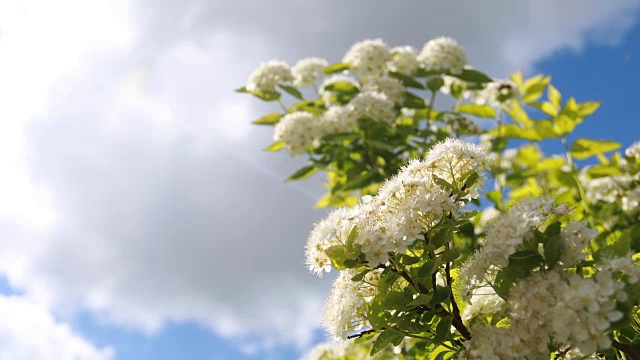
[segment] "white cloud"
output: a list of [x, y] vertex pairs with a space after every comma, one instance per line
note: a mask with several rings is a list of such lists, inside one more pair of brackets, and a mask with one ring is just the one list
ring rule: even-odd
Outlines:
[[109, 347], [102, 349], [98, 349], [92, 344], [80, 337], [71, 330], [68, 324], [57, 322], [49, 312], [41, 307], [20, 297], [0, 295], [0, 359], [25, 360], [106, 360], [114, 358], [114, 350]]
[[337, 61], [352, 42], [367, 37], [382, 37], [393, 45], [410, 44], [418, 46], [430, 37], [445, 34], [459, 38], [476, 66], [504, 76], [504, 68], [530, 68], [539, 60], [564, 47], [579, 49], [590, 41], [615, 44], [632, 24], [638, 2], [534, 2], [409, 2], [400, 8], [393, 2], [327, 1], [321, 7], [303, 2], [163, 1], [138, 1], [129, 7], [93, 9], [78, 1], [52, 4], [48, 28], [38, 26], [41, 15], [23, 15], [29, 21], [5, 24], [0, 44], [0, 54], [14, 54], [0, 59], [0, 95], [7, 100], [0, 104], [1, 133], [1, 162], [0, 193], [5, 200], [0, 205], [0, 271], [31, 300], [53, 309], [57, 315], [71, 316], [80, 309], [92, 311], [96, 319], [154, 333], [169, 321], [197, 321], [226, 337], [260, 336], [262, 347], [288, 343], [305, 346], [318, 324], [319, 310], [329, 284], [307, 274], [303, 264], [303, 244], [313, 222], [323, 215], [311, 209], [319, 181], [285, 185], [282, 180], [301, 163], [282, 154], [265, 154], [259, 150], [271, 142], [269, 130], [248, 125], [258, 115], [276, 108], [233, 92], [258, 62], [276, 57], [291, 61], [318, 54]]

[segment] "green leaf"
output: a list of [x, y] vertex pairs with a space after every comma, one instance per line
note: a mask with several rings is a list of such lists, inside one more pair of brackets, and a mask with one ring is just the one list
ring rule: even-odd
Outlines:
[[285, 143], [281, 141], [278, 141], [273, 143], [263, 150], [266, 151], [271, 152], [275, 152], [279, 151], [284, 148]]
[[391, 329], [388, 329], [381, 332], [374, 341], [371, 349], [370, 356], [374, 355], [385, 348], [388, 344], [395, 343], [400, 339], [400, 340], [404, 339], [404, 335], [401, 334]]
[[249, 92], [246, 88], [245, 86], [239, 88], [234, 90], [235, 92], [242, 93], [247, 93]]
[[353, 246], [354, 242], [358, 235], [358, 227], [354, 225], [350, 232], [347, 240], [346, 245], [349, 250], [353, 249]]
[[559, 109], [561, 105], [562, 99], [562, 97], [559, 91], [551, 84], [549, 84], [547, 89], [548, 91], [548, 97], [550, 102], [557, 112], [557, 109]]
[[587, 170], [587, 174], [592, 178], [596, 178], [612, 176], [620, 175], [623, 171], [619, 168], [621, 167], [610, 165], [599, 164], [589, 167]]
[[439, 90], [444, 84], [444, 80], [440, 76], [434, 77], [433, 77], [427, 80], [427, 87], [430, 91], [435, 92]]
[[534, 268], [540, 265], [544, 260], [542, 256], [537, 252], [533, 251], [523, 250], [524, 251], [519, 251], [509, 256], [509, 267], [513, 267]]
[[333, 194], [329, 192], [322, 196], [322, 197], [314, 206], [315, 208], [336, 207], [349, 206], [353, 206], [358, 203], [358, 198], [355, 196], [346, 196], [342, 194]]
[[338, 270], [345, 269], [345, 261], [349, 259], [348, 254], [349, 253], [347, 247], [343, 245], [337, 245], [329, 247], [325, 250], [325, 254], [329, 257], [331, 261], [333, 266]]
[[529, 119], [529, 118], [525, 110], [521, 106], [518, 102], [512, 102], [511, 109], [506, 112], [512, 117], [515, 122], [527, 128], [531, 127], [533, 125], [533, 121]]
[[[564, 240], [558, 235], [553, 235], [555, 236], [548, 237], [544, 245], [544, 258], [546, 265], [552, 266], [557, 263], [560, 258], [561, 253], [564, 245]], [[559, 225], [558, 227], [558, 233], [559, 231]]]
[[298, 170], [286, 179], [287, 182], [295, 180], [298, 180], [306, 178], [312, 175], [319, 170], [315, 165], [308, 165]]
[[274, 90], [269, 90], [265, 91], [254, 91], [250, 92], [251, 94], [260, 99], [267, 102], [275, 101], [279, 99], [280, 99], [281, 95], [278, 91]]
[[449, 298], [451, 291], [449, 287], [444, 286], [436, 285], [436, 289], [431, 301], [431, 304], [436, 305], [441, 303], [445, 301]]
[[434, 182], [441, 187], [453, 193], [454, 192], [456, 191], [455, 187], [452, 184], [445, 180], [441, 178], [436, 175], [434, 175]]
[[451, 326], [453, 318], [450, 315], [445, 317], [441, 318], [436, 327], [435, 334], [433, 338], [433, 343], [439, 344], [446, 340], [450, 333]]
[[349, 69], [350, 68], [350, 64], [346, 63], [337, 63], [331, 65], [327, 67], [323, 70], [323, 73], [328, 74], [332, 74], [344, 71]]
[[280, 84], [279, 87], [286, 92], [296, 98], [302, 100], [304, 99], [302, 93], [296, 88], [292, 86], [284, 85]]
[[573, 143], [571, 148], [571, 152], [574, 157], [578, 159], [585, 159], [597, 154], [601, 154], [607, 152], [615, 150], [621, 147], [619, 143], [612, 141], [604, 140], [600, 140], [578, 139]]
[[493, 285], [494, 291], [503, 299], [507, 300], [511, 289], [517, 280], [526, 277], [528, 272], [522, 267], [514, 267], [508, 266], [501, 271], [497, 274]]
[[491, 106], [487, 105], [469, 104], [462, 104], [458, 109], [459, 112], [474, 115], [479, 117], [488, 118], [495, 118], [496, 116], [495, 110]]
[[357, 85], [347, 81], [339, 81], [330, 84], [324, 87], [325, 90], [339, 93], [344, 94], [354, 94], [358, 92], [359, 91]]
[[379, 178], [381, 177], [379, 173], [371, 171], [364, 174], [358, 176], [344, 185], [342, 188], [343, 191], [349, 191], [357, 189], [361, 189], [381, 179]]
[[357, 338], [353, 340], [354, 345], [356, 345], [364, 343], [370, 340], [377, 335], [375, 332], [371, 332], [371, 333], [364, 334], [364, 335]]
[[541, 75], [537, 75], [525, 81], [523, 85], [523, 101], [526, 103], [530, 103], [535, 101], [539, 99], [542, 95], [547, 85], [551, 79], [549, 76], [545, 77]]
[[461, 215], [458, 219], [461, 220], [465, 220], [473, 218], [481, 212], [480, 210], [471, 210]]
[[274, 125], [278, 123], [279, 122], [283, 115], [279, 113], [272, 113], [264, 116], [252, 122], [252, 124], [261, 125]]
[[485, 193], [485, 197], [491, 201], [497, 206], [498, 206], [501, 204], [502, 200], [502, 193], [499, 191], [493, 190], [495, 191], [490, 191]]
[[559, 136], [563, 136], [571, 133], [578, 124], [579, 122], [569, 116], [566, 115], [562, 113], [553, 119], [553, 129], [555, 133]]
[[372, 270], [370, 269], [365, 269], [353, 277], [352, 278], [351, 280], [355, 282], [359, 282], [363, 280], [366, 275], [367, 274]]
[[462, 73], [456, 74], [451, 73], [450, 75], [458, 78], [465, 81], [475, 83], [488, 83], [493, 81], [493, 79], [487, 75], [479, 71], [471, 69], [463, 69]]
[[586, 102], [578, 104], [577, 108], [577, 112], [580, 117], [586, 117], [590, 115], [596, 111], [600, 106], [599, 102], [592, 101], [590, 102]]
[[606, 238], [606, 245], [596, 251], [594, 257], [598, 260], [605, 256], [624, 257], [629, 253], [631, 246], [631, 238], [629, 228], [622, 231], [618, 230], [610, 234]]
[[420, 294], [408, 304], [410, 305], [408, 306], [413, 307], [423, 305], [428, 305], [430, 302], [432, 298], [432, 294]]
[[405, 94], [405, 100], [401, 107], [403, 107], [411, 109], [419, 109], [426, 108], [427, 106], [424, 100], [420, 97], [412, 93], [407, 91]]
[[365, 140], [366, 143], [375, 148], [381, 149], [389, 151], [394, 151], [397, 147], [380, 141], [374, 140]]
[[326, 110], [323, 100], [319, 99], [314, 99], [316, 100], [311, 100], [301, 101], [294, 104], [289, 108], [288, 112], [303, 111], [311, 113], [317, 116], [325, 112]]
[[476, 172], [472, 172], [464, 181], [464, 188], [467, 189], [471, 188], [474, 184], [475, 185], [480, 178], [479, 174]]
[[413, 77], [409, 75], [402, 73], [394, 72], [390, 72], [389, 75], [390, 75], [401, 81], [405, 87], [409, 87], [421, 89], [425, 89], [425, 86], [420, 82]]
[[[528, 140], [537, 141], [543, 140], [543, 137], [534, 129], [524, 129], [515, 124], [505, 124], [501, 128], [502, 135], [510, 138], [517, 139], [524, 139]], [[493, 135], [497, 135], [499, 131], [497, 127], [487, 132], [488, 134]]]
[[547, 226], [544, 232], [544, 235], [549, 236], [547, 237], [559, 235], [561, 231], [561, 223], [556, 221], [552, 223]]
[[545, 139], [553, 139], [558, 138], [558, 135], [554, 130], [553, 124], [551, 120], [540, 120], [535, 122], [534, 123], [534, 128], [535, 130], [540, 136], [541, 137]]
[[459, 258], [461, 254], [460, 250], [458, 248], [454, 248], [452, 249], [446, 250], [439, 254], [439, 255], [442, 259], [443, 262], [450, 262], [455, 260]]

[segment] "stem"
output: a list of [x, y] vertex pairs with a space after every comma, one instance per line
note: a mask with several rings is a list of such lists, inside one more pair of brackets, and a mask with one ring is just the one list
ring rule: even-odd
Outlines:
[[[410, 285], [416, 289], [419, 293], [426, 294], [428, 293], [428, 289], [424, 288], [424, 286], [418, 282], [414, 282], [413, 280], [400, 264], [391, 256], [390, 255], [389, 259], [392, 265], [396, 268], [394, 272], [395, 272], [402, 276]], [[391, 270], [394, 271], [393, 267]]]
[[450, 316], [454, 319], [452, 319], [452, 324], [461, 334], [466, 340], [470, 340], [471, 339], [471, 335], [469, 331], [464, 324], [461, 319], [456, 317], [445, 309], [441, 308], [438, 314], [444, 316]]
[[[377, 331], [378, 330], [370, 329], [369, 330], [365, 330], [361, 332], [347, 336], [347, 339], [359, 338], [367, 334], [372, 333]], [[381, 330], [383, 330], [382, 328]]]

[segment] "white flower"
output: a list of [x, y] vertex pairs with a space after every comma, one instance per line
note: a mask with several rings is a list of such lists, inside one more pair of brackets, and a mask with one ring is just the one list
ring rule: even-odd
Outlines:
[[274, 128], [273, 141], [282, 141], [286, 150], [293, 156], [301, 155], [305, 150], [316, 142], [318, 137], [317, 124], [317, 119], [313, 114], [303, 111], [299, 111], [285, 115]]
[[[488, 168], [490, 163], [494, 161], [493, 157], [477, 145], [465, 142], [461, 140], [449, 138], [434, 145], [425, 158], [425, 162], [432, 170], [433, 174], [445, 180], [451, 184], [462, 181], [461, 176], [480, 167]], [[481, 178], [467, 190], [468, 195], [466, 198], [471, 199], [479, 197], [478, 189], [482, 187], [483, 183], [482, 179]]]
[[564, 241], [564, 247], [559, 261], [566, 267], [572, 267], [579, 261], [585, 258], [586, 254], [583, 251], [589, 242], [598, 234], [597, 230], [589, 228], [587, 222], [571, 222], [563, 229], [561, 234]]
[[293, 76], [289, 67], [285, 62], [274, 60], [261, 64], [249, 75], [248, 83], [246, 87], [248, 91], [269, 91], [274, 89], [276, 85], [288, 83], [293, 80]]
[[357, 119], [363, 117], [368, 117], [374, 120], [384, 122], [391, 125], [395, 123], [396, 116], [396, 112], [394, 108], [394, 103], [383, 93], [375, 91], [370, 91], [368, 92], [362, 92], [352, 99], [349, 104], [353, 109], [354, 115]]
[[352, 46], [343, 58], [343, 62], [350, 64], [350, 69], [354, 74], [362, 76], [377, 75], [384, 73], [386, 70], [387, 63], [391, 58], [391, 52], [388, 46], [380, 39], [373, 40], [365, 40], [357, 43]]
[[509, 255], [515, 253], [518, 246], [522, 244], [526, 237], [531, 233], [532, 229], [554, 212], [553, 206], [553, 199], [545, 198], [535, 198], [526, 200], [508, 209], [506, 213], [498, 217], [487, 226], [485, 242], [483, 248], [484, 252], [486, 252], [495, 265], [502, 267], [507, 266], [509, 259]]
[[328, 216], [318, 223], [315, 226], [308, 238], [307, 243], [305, 248], [306, 262], [310, 271], [322, 278], [323, 271], [328, 273], [331, 268], [331, 263], [330, 258], [325, 254], [326, 249], [332, 246], [345, 244], [352, 229], [356, 222], [358, 216], [359, 208], [342, 207], [331, 212]]
[[446, 37], [441, 37], [429, 41], [424, 46], [417, 59], [425, 64], [426, 69], [431, 70], [441, 70], [448, 69], [455, 74], [461, 73], [464, 67], [467, 63], [467, 59], [463, 49], [454, 39]]
[[634, 143], [625, 150], [625, 156], [640, 159], [640, 141]]
[[416, 52], [414, 48], [410, 46], [403, 46], [401, 47], [396, 47], [391, 50], [392, 55], [392, 59], [389, 64], [389, 67], [392, 71], [406, 73], [410, 73], [413, 71], [418, 69], [421, 63], [418, 61]]
[[292, 74], [294, 78], [293, 83], [295, 86], [304, 87], [310, 86], [314, 84], [324, 69], [329, 65], [327, 60], [320, 58], [307, 58], [299, 61], [293, 66], [292, 70]]
[[521, 96], [515, 83], [509, 80], [498, 80], [486, 84], [485, 88], [481, 90], [468, 91], [467, 96], [471, 98], [476, 104], [487, 105], [509, 109], [511, 106], [511, 102], [519, 100]]
[[324, 306], [322, 317], [322, 324], [329, 334], [335, 340], [344, 340], [352, 332], [362, 326], [366, 326], [365, 320], [360, 316], [360, 305], [364, 302], [358, 293], [361, 284], [350, 279], [357, 274], [353, 269], [342, 271], [333, 283], [330, 294]]
[[380, 77], [367, 79], [362, 89], [363, 92], [379, 92], [387, 96], [387, 98], [396, 104], [401, 104], [405, 97], [406, 89], [402, 83], [402, 82], [395, 78], [386, 75]]
[[348, 106], [332, 106], [320, 116], [320, 120], [318, 124], [319, 132], [323, 135], [335, 133], [349, 132], [354, 131], [357, 127], [356, 119], [354, 116], [352, 107], [347, 105]]
[[496, 294], [491, 286], [483, 286], [475, 289], [471, 298], [462, 315], [463, 321], [467, 322], [479, 315], [492, 315], [506, 308], [506, 302]]

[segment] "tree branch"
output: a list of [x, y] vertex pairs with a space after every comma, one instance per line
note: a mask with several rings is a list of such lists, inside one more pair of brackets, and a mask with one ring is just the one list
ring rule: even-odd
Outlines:
[[612, 341], [612, 346], [616, 349], [624, 353], [632, 360], [640, 360], [640, 354], [629, 344], [621, 343], [615, 340]]
[[359, 338], [367, 334], [372, 333], [377, 331], [378, 330], [370, 329], [369, 330], [365, 330], [361, 332], [347, 336], [347, 339], [350, 339]]

